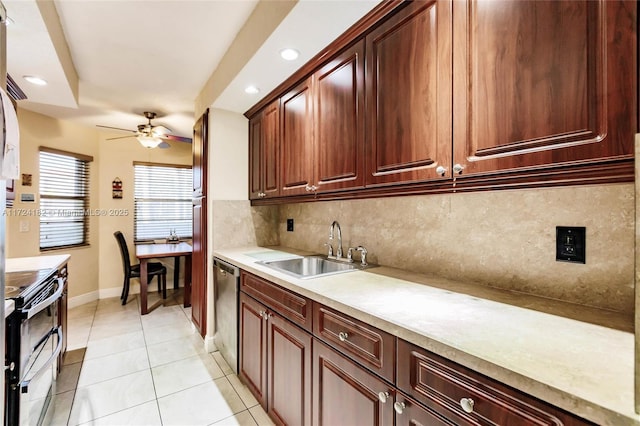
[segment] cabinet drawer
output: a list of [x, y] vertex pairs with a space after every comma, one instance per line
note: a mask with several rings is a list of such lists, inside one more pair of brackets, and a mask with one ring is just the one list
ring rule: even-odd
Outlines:
[[346, 315], [316, 303], [314, 307], [314, 334], [343, 353], [390, 382], [394, 382], [394, 373], [396, 338], [392, 335]]
[[[555, 426], [566, 425], [593, 425], [587, 421], [489, 378], [411, 344], [399, 339], [398, 344], [398, 388], [429, 408], [450, 417], [452, 412], [465, 423], [476, 425], [527, 425], [536, 426], [551, 425]], [[464, 412], [462, 405], [473, 412]]]
[[286, 289], [249, 273], [241, 270], [241, 290], [262, 302], [269, 307], [291, 321], [308, 331], [311, 332], [312, 311], [311, 309], [312, 301]]

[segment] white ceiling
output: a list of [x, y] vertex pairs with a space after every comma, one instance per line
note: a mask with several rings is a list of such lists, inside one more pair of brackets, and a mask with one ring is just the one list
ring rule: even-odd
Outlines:
[[[54, 117], [78, 122], [90, 126], [101, 125], [132, 129], [144, 121], [142, 111], [156, 111], [160, 117], [153, 123], [166, 125], [177, 135], [190, 137], [194, 119], [194, 101], [257, 4], [258, 0], [54, 0], [55, 6], [78, 79], [77, 100], [74, 94], [74, 81], [64, 69], [64, 56], [46, 17], [36, 0], [3, 0], [8, 16], [15, 22], [7, 27], [7, 70], [30, 99], [19, 102], [20, 107]], [[243, 113], [375, 6], [381, 0], [300, 0], [252, 58], [213, 103], [214, 107]], [[300, 58], [292, 62], [283, 61], [277, 54], [282, 47], [294, 47], [301, 52]], [[22, 79], [22, 75], [37, 75], [49, 81], [47, 87], [34, 86]], [[250, 83], [262, 89], [258, 95], [247, 95], [243, 90]]]

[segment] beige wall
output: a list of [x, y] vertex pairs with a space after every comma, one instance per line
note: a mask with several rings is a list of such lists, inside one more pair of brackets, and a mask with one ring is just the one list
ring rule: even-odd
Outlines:
[[[69, 293], [71, 300], [75, 298], [79, 303], [101, 297], [119, 297], [122, 285], [122, 268], [120, 256], [113, 232], [120, 230], [125, 234], [131, 247], [133, 240], [133, 161], [179, 164], [192, 164], [191, 145], [174, 141], [169, 149], [145, 149], [132, 138], [107, 141], [106, 138], [123, 136], [123, 134], [99, 131], [95, 128], [76, 125], [67, 121], [55, 119], [19, 108], [18, 114], [21, 136], [21, 172], [33, 174], [33, 185], [25, 188], [18, 183], [14, 212], [35, 210], [38, 206], [38, 146], [45, 146], [93, 156], [90, 179], [91, 187], [91, 209], [107, 210], [106, 216], [95, 216], [90, 219], [90, 247], [44, 252], [39, 252], [39, 225], [37, 216], [7, 216], [7, 257], [37, 256], [64, 252], [71, 255], [70, 266]], [[112, 199], [111, 184], [116, 176], [123, 181], [123, 199]], [[20, 203], [20, 193], [36, 193], [36, 203]], [[29, 232], [20, 232], [20, 221], [26, 222]]]
[[[383, 198], [379, 199], [307, 203], [281, 206], [279, 216], [279, 237], [281, 245], [325, 254], [330, 222], [336, 219], [341, 223], [344, 248], [361, 244], [367, 248], [372, 262], [394, 267], [518, 291], [632, 314], [634, 310], [634, 184], [566, 187], [562, 188]], [[555, 226], [586, 226], [586, 265], [555, 261]], [[295, 218], [295, 232], [286, 232], [286, 218]]]
[[[36, 215], [24, 216], [13, 216], [12, 214], [35, 212], [39, 206], [38, 188], [39, 184], [39, 176], [38, 147], [43, 146], [93, 156], [94, 160], [90, 167], [90, 209], [99, 208], [99, 191], [98, 178], [100, 171], [100, 165], [98, 161], [99, 148], [97, 131], [91, 128], [76, 125], [66, 121], [51, 118], [19, 108], [18, 115], [21, 137], [20, 150], [21, 173], [32, 174], [32, 186], [22, 186], [20, 181], [15, 183], [16, 197], [14, 208], [7, 211], [6, 232], [7, 258], [41, 255], [39, 248], [39, 219]], [[99, 279], [98, 266], [100, 232], [97, 217], [90, 217], [90, 245], [86, 247], [42, 252], [42, 254], [56, 254], [67, 253], [71, 255], [69, 266], [69, 297], [97, 291]], [[36, 195], [36, 203], [23, 203], [19, 201], [22, 193], [31, 193]], [[29, 228], [27, 232], [20, 232], [20, 223]]]

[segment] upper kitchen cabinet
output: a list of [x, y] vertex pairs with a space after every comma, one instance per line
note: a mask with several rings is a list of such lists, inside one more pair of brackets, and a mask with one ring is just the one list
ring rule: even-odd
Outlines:
[[279, 153], [280, 141], [279, 102], [277, 99], [249, 120], [249, 126], [250, 131], [249, 140], [250, 154], [249, 158], [250, 182], [249, 194], [251, 199], [260, 199], [268, 197], [274, 197], [280, 195], [279, 178]]
[[314, 107], [315, 173], [313, 183], [316, 192], [362, 188], [364, 186], [364, 43], [362, 40], [335, 57], [314, 74]]
[[496, 2], [488, 0], [453, 1], [454, 31], [454, 107], [453, 120], [454, 176], [459, 176], [458, 183], [464, 185], [465, 178], [493, 174], [489, 181], [507, 176], [510, 180], [524, 178], [535, 183], [556, 178], [570, 183], [574, 180], [620, 176], [622, 167], [633, 175], [633, 135], [637, 130], [637, 92], [636, 1], [530, 1]]
[[281, 97], [281, 154], [281, 166], [280, 170], [281, 186], [281, 192], [282, 196], [305, 194], [312, 191], [313, 161], [312, 97], [312, 79], [308, 78]]
[[282, 128], [281, 177], [283, 196], [364, 188], [364, 41], [359, 41], [328, 61], [308, 78], [291, 90], [281, 98], [281, 124]]
[[367, 186], [436, 180], [450, 175], [452, 132], [451, 126], [452, 100], [452, 9], [450, 1], [417, 1], [409, 4], [379, 26], [366, 36], [366, 99], [367, 105], [366, 120], [367, 124], [366, 181]]

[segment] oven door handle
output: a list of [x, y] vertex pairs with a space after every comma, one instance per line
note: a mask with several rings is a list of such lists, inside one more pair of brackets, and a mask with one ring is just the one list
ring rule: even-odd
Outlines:
[[54, 294], [49, 297], [41, 302], [30, 308], [27, 312], [27, 319], [30, 319], [50, 305], [58, 299], [60, 298], [64, 290], [64, 279], [60, 277], [57, 278], [58, 282], [58, 287]]
[[[45, 363], [30, 379], [21, 381], [19, 384], [22, 393], [27, 393], [30, 383], [39, 376], [44, 373], [57, 358], [61, 352], [63, 343], [63, 332], [60, 327], [56, 327], [47, 334], [47, 338], [56, 332], [58, 339], [58, 343], [56, 348], [53, 353]], [[46, 338], [41, 341], [42, 344], [46, 343], [47, 339]]]

